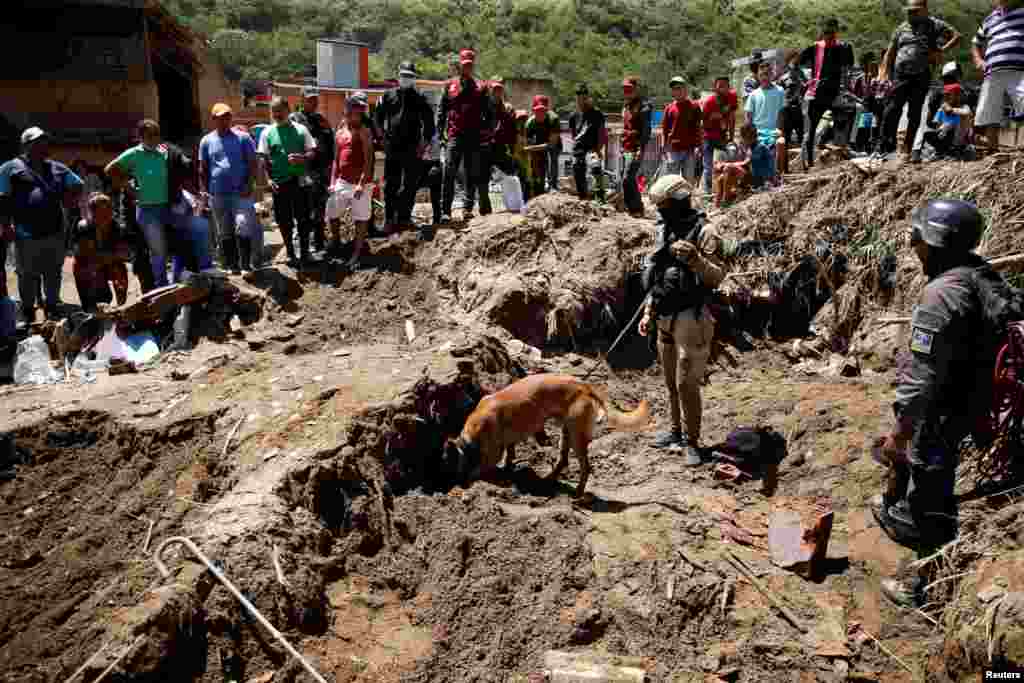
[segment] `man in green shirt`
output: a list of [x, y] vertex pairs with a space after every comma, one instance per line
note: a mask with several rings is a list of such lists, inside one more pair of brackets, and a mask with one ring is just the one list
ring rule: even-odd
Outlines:
[[[193, 207], [182, 192], [184, 179], [192, 162], [175, 146], [162, 143], [159, 124], [151, 119], [140, 121], [137, 128], [140, 144], [125, 151], [110, 163], [105, 170], [117, 187], [124, 187], [129, 176], [136, 181], [136, 219], [143, 232], [149, 252], [155, 287], [167, 286], [167, 259], [171, 250], [170, 245], [188, 244], [198, 268], [205, 269], [212, 266], [209, 251], [209, 227], [206, 221], [196, 216]], [[176, 274], [183, 270], [180, 263], [175, 268]], [[180, 253], [175, 255], [184, 260], [185, 255]], [[166, 231], [168, 227], [172, 232], [169, 236]]]
[[301, 257], [302, 261], [310, 261], [309, 240], [312, 227], [310, 207], [310, 186], [307, 181], [307, 163], [315, 159], [317, 144], [305, 126], [289, 120], [289, 105], [282, 97], [276, 97], [271, 104], [271, 112], [274, 123], [261, 136], [258, 149], [262, 171], [267, 175], [273, 196], [274, 215], [285, 244], [289, 261], [293, 263], [297, 261], [292, 240], [293, 228], [298, 224]]

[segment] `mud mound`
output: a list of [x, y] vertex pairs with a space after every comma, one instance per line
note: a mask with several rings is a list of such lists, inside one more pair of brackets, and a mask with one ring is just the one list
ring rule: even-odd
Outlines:
[[64, 680], [102, 644], [102, 622], [126, 607], [134, 605], [153, 578], [144, 547], [148, 534], [154, 539], [177, 532], [186, 514], [217, 495], [227, 473], [210, 453], [215, 417], [201, 417], [150, 431], [139, 431], [117, 424], [103, 414], [78, 411], [9, 433], [3, 437], [5, 480], [0, 486], [0, 523], [5, 531], [0, 551], [0, 680], [26, 682]]
[[483, 319], [531, 345], [577, 348], [591, 338], [612, 335], [625, 323], [627, 279], [639, 270], [640, 259], [653, 245], [653, 223], [612, 214], [604, 209], [562, 194], [549, 194], [532, 201], [525, 216], [499, 214], [473, 221], [470, 230], [458, 236], [445, 235], [436, 271], [440, 286], [449, 292], [456, 317], [470, 324]]
[[916, 260], [908, 246], [908, 219], [913, 209], [927, 198], [950, 197], [976, 202], [990, 222], [978, 252], [993, 258], [1024, 250], [1019, 226], [1024, 220], [1024, 186], [1018, 180], [1019, 167], [1024, 163], [1024, 153], [1000, 153], [981, 161], [966, 163], [937, 163], [868, 172], [849, 162], [791, 182], [780, 191], [755, 195], [715, 218], [723, 233], [730, 238], [734, 274], [727, 283], [732, 294], [740, 298], [758, 290], [771, 291], [778, 300], [785, 277], [808, 260], [816, 267], [817, 288], [826, 294], [803, 319], [803, 334], [823, 303], [842, 289], [844, 295], [816, 323], [814, 330], [826, 338], [838, 352], [853, 349], [866, 354], [875, 345], [874, 328], [866, 326], [883, 310], [910, 311], [925, 283]]

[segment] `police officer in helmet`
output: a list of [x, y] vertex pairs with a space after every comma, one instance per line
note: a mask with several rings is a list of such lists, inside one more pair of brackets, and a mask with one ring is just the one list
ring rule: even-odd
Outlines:
[[[706, 304], [711, 294], [724, 278], [721, 240], [712, 226], [705, 226], [705, 215], [691, 207], [690, 186], [681, 175], [668, 175], [659, 179], [647, 193], [658, 209], [658, 244], [644, 275], [644, 286], [651, 292], [638, 332], [644, 337], [650, 332], [657, 334], [659, 353], [669, 396], [671, 424], [669, 429], [655, 437], [654, 447], [684, 452], [684, 463], [691, 466], [701, 464], [699, 450], [702, 410], [700, 389], [714, 336], [714, 321]], [[684, 447], [682, 416], [685, 416], [687, 436]]]
[[[871, 508], [876, 521], [893, 540], [927, 555], [956, 535], [956, 504], [954, 489], [959, 444], [973, 428], [977, 405], [988, 405], [984, 381], [984, 363], [993, 341], [979, 334], [984, 314], [978, 292], [990, 283], [1002, 283], [1001, 277], [973, 249], [978, 245], [985, 223], [976, 206], [961, 200], [934, 199], [917, 208], [911, 217], [910, 245], [918, 257], [928, 281], [913, 312], [909, 354], [901, 361], [894, 408], [895, 426], [891, 433], [875, 440], [874, 458], [888, 467], [886, 491], [872, 500]], [[882, 583], [883, 592], [896, 603], [910, 606], [920, 601], [921, 575], [904, 580], [890, 579]]]

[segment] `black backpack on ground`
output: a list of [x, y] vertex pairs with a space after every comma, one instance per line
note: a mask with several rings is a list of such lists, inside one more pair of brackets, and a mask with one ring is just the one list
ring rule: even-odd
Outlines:
[[725, 455], [719, 459], [730, 462], [740, 468], [748, 470], [781, 463], [787, 453], [786, 439], [771, 427], [762, 426], [757, 428], [747, 427], [737, 428], [730, 432], [725, 441], [711, 448], [716, 453]]

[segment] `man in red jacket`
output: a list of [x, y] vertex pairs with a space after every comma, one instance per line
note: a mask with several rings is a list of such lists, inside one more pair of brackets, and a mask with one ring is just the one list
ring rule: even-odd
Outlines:
[[700, 105], [689, 98], [687, 88], [684, 79], [678, 76], [671, 79], [670, 84], [673, 100], [665, 107], [662, 122], [662, 130], [666, 156], [669, 163], [668, 173], [681, 175], [691, 180], [696, 176], [696, 153], [702, 138], [702, 111]]
[[[475, 51], [465, 48], [459, 55], [461, 72], [458, 78], [449, 79], [445, 87], [438, 111], [437, 129], [445, 146], [445, 153], [442, 222], [450, 222], [452, 206], [454, 201], [455, 177], [460, 167], [465, 167], [466, 183], [466, 197], [463, 214], [464, 221], [472, 218], [476, 191], [481, 183], [481, 155], [489, 158], [494, 124], [494, 108], [486, 82], [477, 81], [474, 77]], [[485, 215], [491, 212], [489, 197], [486, 191], [481, 194], [481, 214]]]
[[644, 217], [644, 208], [637, 182], [637, 177], [641, 169], [645, 149], [651, 135], [652, 109], [650, 102], [643, 97], [640, 92], [639, 80], [634, 77], [628, 77], [623, 82], [623, 91], [624, 99], [622, 144], [625, 173], [623, 180], [623, 199], [629, 213], [635, 217]]

